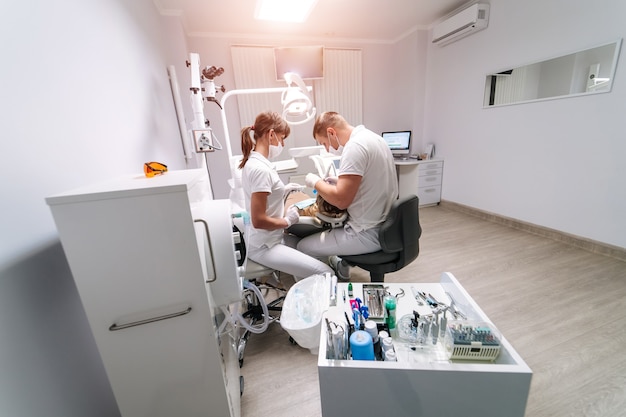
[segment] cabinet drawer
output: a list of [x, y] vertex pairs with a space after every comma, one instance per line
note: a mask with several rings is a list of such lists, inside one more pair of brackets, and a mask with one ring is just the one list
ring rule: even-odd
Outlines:
[[435, 162], [420, 163], [418, 169], [418, 175], [422, 175], [426, 174], [426, 173], [434, 170], [440, 173], [442, 172], [443, 166], [443, 161], [433, 161]]
[[435, 185], [433, 186], [429, 186], [419, 187], [418, 190], [419, 206], [437, 204], [440, 202], [441, 194], [441, 185]]
[[420, 179], [424, 176], [441, 176], [442, 174], [442, 169], [430, 169], [426, 170], [422, 170], [418, 172], [418, 177], [419, 175]]
[[442, 176], [440, 175], [431, 175], [427, 176], [420, 176], [418, 180], [418, 187], [423, 187], [437, 185], [441, 185], [442, 180]]

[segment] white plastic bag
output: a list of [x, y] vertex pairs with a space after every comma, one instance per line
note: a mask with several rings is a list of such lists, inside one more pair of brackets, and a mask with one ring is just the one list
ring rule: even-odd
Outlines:
[[301, 347], [310, 349], [312, 353], [316, 354], [319, 343], [322, 317], [329, 305], [329, 297], [330, 283], [327, 277], [320, 275], [314, 275], [297, 282], [293, 285], [288, 292], [284, 300], [280, 320], [280, 324]]

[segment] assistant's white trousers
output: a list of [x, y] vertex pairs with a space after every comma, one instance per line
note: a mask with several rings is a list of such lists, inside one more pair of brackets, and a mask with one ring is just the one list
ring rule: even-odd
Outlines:
[[296, 242], [290, 240], [288, 236], [284, 236], [283, 243], [277, 244], [270, 248], [265, 245], [259, 248], [248, 248], [248, 258], [262, 265], [294, 276], [296, 281], [317, 274], [323, 275], [327, 272], [334, 276], [334, 272], [330, 266], [294, 248]]

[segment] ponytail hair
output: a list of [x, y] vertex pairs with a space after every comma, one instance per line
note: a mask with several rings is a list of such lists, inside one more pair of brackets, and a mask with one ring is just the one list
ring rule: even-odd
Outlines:
[[275, 112], [265, 111], [267, 112], [260, 113], [256, 118], [253, 126], [244, 127], [241, 131], [241, 146], [243, 157], [238, 167], [239, 169], [243, 169], [251, 153], [255, 146], [257, 141], [272, 129], [279, 134], [283, 134], [285, 138], [289, 136], [290, 132], [290, 127], [280, 114]]
[[256, 138], [253, 139], [252, 135], [254, 132], [254, 126], [244, 127], [241, 131], [241, 146], [243, 157], [238, 167], [239, 169], [243, 169], [249, 157], [252, 150], [253, 150], [256, 143]]

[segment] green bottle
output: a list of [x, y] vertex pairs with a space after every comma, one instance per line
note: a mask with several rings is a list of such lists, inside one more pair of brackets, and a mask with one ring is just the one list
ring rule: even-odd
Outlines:
[[394, 330], [396, 327], [396, 298], [390, 295], [384, 296], [384, 302], [386, 314], [385, 316], [386, 323], [390, 331]]
[[353, 286], [351, 282], [349, 282], [348, 285], [348, 295], [351, 299], [353, 296]]

